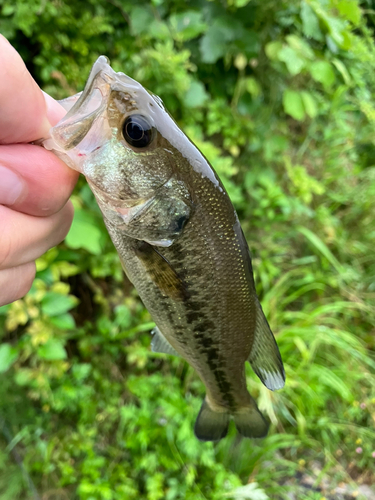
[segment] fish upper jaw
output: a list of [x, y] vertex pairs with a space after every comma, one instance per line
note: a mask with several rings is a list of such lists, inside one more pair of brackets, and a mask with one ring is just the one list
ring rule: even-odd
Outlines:
[[122, 73], [117, 73], [110, 67], [108, 59], [104, 56], [100, 56], [93, 66], [84, 89], [66, 114], [50, 131], [50, 136], [43, 140], [39, 141], [46, 149], [51, 150], [72, 168], [84, 174], [84, 165], [88, 156], [113, 138], [117, 132], [111, 123], [108, 113], [108, 108], [111, 92], [115, 91], [131, 93], [137, 90], [146, 92], [139, 83]]

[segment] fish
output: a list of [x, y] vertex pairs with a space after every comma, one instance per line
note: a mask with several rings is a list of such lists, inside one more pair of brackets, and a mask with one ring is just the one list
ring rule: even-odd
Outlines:
[[282, 388], [285, 382], [285, 372], [279, 350], [256, 293], [250, 252], [234, 207], [219, 177], [203, 155], [180, 129], [165, 108], [162, 100], [124, 73], [113, 71], [106, 56], [100, 56], [93, 66], [83, 92], [61, 101], [68, 113], [50, 132], [50, 136], [43, 141], [43, 146], [56, 154], [71, 167], [84, 175], [99, 205], [107, 229], [120, 258], [123, 268], [155, 322], [151, 345], [153, 351], [179, 356], [193, 367], [205, 385], [206, 393], [194, 427], [195, 436], [202, 441], [218, 441], [226, 436], [231, 418], [242, 437], [259, 438], [267, 434], [269, 425], [247, 389], [245, 367], [247, 360], [264, 385], [272, 391]]

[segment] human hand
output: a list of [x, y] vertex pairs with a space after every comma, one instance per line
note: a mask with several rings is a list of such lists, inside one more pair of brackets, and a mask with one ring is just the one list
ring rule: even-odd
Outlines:
[[49, 249], [63, 240], [72, 224], [73, 208], [71, 202], [67, 201], [77, 180], [78, 173], [69, 168], [52, 153], [38, 146], [27, 143], [46, 136], [51, 126], [57, 123], [64, 116], [65, 111], [53, 98], [43, 93], [31, 76], [19, 55], [4, 37], [0, 34], [0, 306], [21, 298], [28, 292], [35, 277], [35, 260]]

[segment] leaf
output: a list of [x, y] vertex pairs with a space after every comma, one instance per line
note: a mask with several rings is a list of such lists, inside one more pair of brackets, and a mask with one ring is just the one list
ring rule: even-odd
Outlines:
[[62, 342], [58, 340], [54, 339], [50, 339], [43, 345], [39, 347], [37, 353], [40, 358], [50, 361], [66, 359], [67, 354]]
[[184, 99], [186, 106], [193, 108], [193, 107], [197, 107], [202, 106], [209, 97], [202, 82], [198, 81], [193, 81], [189, 89], [186, 94]]
[[283, 49], [283, 44], [279, 41], [275, 41], [268, 43], [265, 47], [265, 52], [267, 56], [270, 60], [277, 60], [279, 52]]
[[15, 348], [11, 346], [12, 345], [8, 343], [4, 343], [0, 345], [0, 373], [3, 373], [7, 371], [16, 360], [18, 356], [18, 350]]
[[130, 15], [130, 21], [131, 30], [132, 34], [137, 35], [147, 32], [151, 23], [154, 19], [154, 17], [149, 10], [145, 7], [140, 7], [136, 6], [132, 11]]
[[226, 49], [226, 45], [225, 41], [222, 36], [221, 31], [214, 27], [211, 27], [205, 35], [200, 42], [200, 48], [202, 56], [202, 61], [206, 63], [215, 63], [218, 59], [224, 55]]
[[202, 12], [198, 11], [191, 10], [178, 14], [174, 14], [170, 16], [170, 22], [173, 29], [175, 30], [176, 34], [175, 38], [180, 41], [187, 41], [195, 38], [204, 32], [205, 32], [208, 26], [202, 19], [203, 15]]
[[315, 99], [314, 98], [311, 93], [302, 90], [301, 95], [302, 99], [306, 113], [310, 118], [314, 118], [317, 115], [318, 111]]
[[330, 63], [324, 60], [320, 61], [313, 62], [310, 66], [310, 73], [313, 79], [318, 82], [322, 83], [325, 88], [327, 89], [332, 86], [335, 81], [335, 74]]
[[284, 91], [283, 97], [283, 101], [284, 111], [295, 119], [300, 121], [305, 118], [305, 110], [301, 95], [299, 92], [288, 89]]
[[310, 367], [309, 372], [309, 376], [315, 376], [318, 381], [320, 385], [323, 385], [330, 388], [338, 393], [344, 400], [349, 401], [353, 399], [353, 396], [350, 389], [341, 378], [330, 369], [324, 366], [315, 363]]
[[41, 304], [42, 312], [48, 316], [57, 316], [65, 313], [77, 305], [78, 299], [71, 295], [64, 295], [59, 293], [53, 292], [49, 292], [42, 298]]
[[332, 62], [341, 75], [346, 85], [351, 85], [351, 78], [349, 73], [345, 65], [341, 60], [337, 59], [333, 59]]
[[214, 63], [225, 54], [227, 47], [227, 43], [240, 37], [241, 33], [242, 33], [240, 29], [241, 25], [236, 21], [230, 18], [217, 18], [201, 40], [200, 47], [203, 62], [210, 63]]
[[27, 386], [25, 385], [29, 384], [33, 377], [33, 370], [29, 368], [21, 368], [15, 372], [15, 381], [18, 385], [23, 386]]
[[98, 255], [102, 252], [102, 247], [101, 242], [103, 238], [101, 227], [98, 227], [98, 218], [89, 212], [77, 208], [75, 211], [73, 222], [69, 232], [65, 240], [67, 246], [74, 249], [83, 248], [93, 254]]
[[68, 313], [64, 313], [59, 315], [50, 317], [50, 320], [52, 324], [61, 329], [64, 330], [74, 329], [76, 325], [74, 319], [72, 315]]
[[336, 270], [340, 274], [345, 274], [345, 269], [342, 265], [332, 253], [323, 241], [313, 232], [306, 228], [302, 226], [297, 228], [299, 232], [305, 236], [320, 252], [331, 264]]
[[301, 17], [304, 35], [319, 41], [323, 40], [323, 35], [321, 31], [318, 18], [312, 8], [304, 0], [301, 5]]
[[9, 16], [13, 14], [17, 9], [15, 4], [7, 4], [3, 5], [1, 13], [4, 16]]
[[314, 52], [311, 48], [301, 37], [294, 35], [291, 34], [286, 36], [286, 40], [287, 40], [289, 46], [298, 54], [302, 57], [308, 59], [313, 59], [314, 57]]
[[361, 11], [359, 6], [357, 0], [340, 0], [337, 4], [337, 8], [341, 15], [342, 15], [351, 22], [355, 25], [359, 24], [361, 20]]
[[263, 489], [259, 488], [258, 483], [254, 482], [241, 487], [237, 488], [231, 492], [224, 493], [222, 496], [226, 498], [231, 498], [235, 500], [269, 500], [268, 496]]
[[278, 59], [286, 64], [288, 70], [290, 74], [294, 76], [299, 73], [305, 65], [305, 61], [299, 57], [295, 51], [291, 47], [285, 46], [278, 52]]

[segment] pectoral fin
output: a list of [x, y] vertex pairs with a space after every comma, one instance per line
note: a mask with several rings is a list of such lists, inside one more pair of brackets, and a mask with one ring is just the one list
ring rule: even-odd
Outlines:
[[271, 390], [276, 390], [282, 388], [285, 383], [285, 373], [280, 353], [276, 341], [265, 317], [259, 302], [257, 302], [257, 309], [256, 328], [255, 332], [254, 343], [248, 359], [254, 371], [266, 387]]
[[164, 353], [172, 355], [179, 356], [178, 352], [174, 349], [161, 332], [158, 327], [155, 327], [152, 331], [153, 338], [151, 342], [151, 347], [153, 352], [160, 353]]
[[183, 300], [187, 295], [186, 285], [170, 264], [156, 249], [146, 242], [139, 242], [135, 251], [137, 256], [140, 260], [146, 270], [149, 277], [160, 290], [164, 294], [176, 300]]

